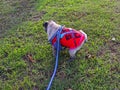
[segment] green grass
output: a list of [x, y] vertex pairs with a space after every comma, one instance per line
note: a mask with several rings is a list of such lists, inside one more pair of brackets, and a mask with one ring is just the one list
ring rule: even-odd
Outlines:
[[[72, 62], [66, 62], [69, 57], [67, 50], [61, 52], [59, 61], [59, 65], [57, 73], [52, 85], [51, 90], [70, 90], [68, 89], [77, 90], [120, 90], [120, 60], [119, 62], [120, 54], [120, 14], [119, 9], [120, 2], [116, 0], [53, 0], [37, 0], [34, 8], [37, 10], [33, 12], [30, 18], [31, 19], [26, 21], [22, 21], [22, 23], [14, 24], [11, 29], [6, 32], [0, 39], [0, 89], [3, 90], [45, 90], [47, 86], [53, 71], [55, 61], [53, 55], [52, 57], [52, 52], [51, 47], [47, 40], [47, 36], [42, 26], [42, 22], [49, 20], [54, 20], [60, 24], [69, 27], [74, 28], [78, 30], [81, 29], [88, 34], [88, 41], [77, 54], [77, 59]], [[8, 15], [16, 10], [15, 7], [19, 5], [19, 2], [18, 5], [12, 7], [5, 3], [4, 10], [0, 11], [4, 15]], [[36, 62], [32, 64], [26, 55], [30, 55]], [[4, 1], [0, 2], [1, 8], [4, 2]], [[36, 19], [38, 15], [39, 21], [36, 20]], [[112, 38], [115, 38], [115, 41], [112, 41]], [[20, 18], [22, 17], [17, 17]]]

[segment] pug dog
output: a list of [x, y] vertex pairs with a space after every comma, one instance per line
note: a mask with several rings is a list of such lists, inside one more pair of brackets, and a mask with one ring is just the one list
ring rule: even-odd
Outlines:
[[61, 27], [60, 38], [60, 45], [63, 47], [68, 48], [70, 56], [70, 60], [74, 60], [75, 58], [76, 53], [79, 49], [80, 51], [80, 49], [87, 40], [87, 34], [81, 30], [78, 30], [80, 31], [70, 28], [68, 28], [64, 26], [62, 26], [58, 24], [52, 20], [48, 21], [47, 21], [43, 23], [43, 28], [44, 26], [45, 32], [46, 32], [48, 37], [48, 41], [52, 44], [53, 55], [56, 56], [56, 52], [57, 48], [56, 43], [57, 45], [57, 35], [58, 29], [59, 31]]

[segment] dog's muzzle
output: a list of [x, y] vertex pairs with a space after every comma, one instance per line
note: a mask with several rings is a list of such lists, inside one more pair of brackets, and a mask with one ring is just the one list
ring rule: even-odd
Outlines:
[[47, 31], [48, 21], [44, 23], [43, 24], [43, 28], [44, 26], [46, 33]]

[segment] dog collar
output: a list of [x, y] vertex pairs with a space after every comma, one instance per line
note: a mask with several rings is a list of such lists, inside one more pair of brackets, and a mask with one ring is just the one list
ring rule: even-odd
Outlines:
[[49, 40], [49, 41], [52, 45], [52, 41], [55, 36], [59, 33], [61, 33], [61, 32], [63, 28], [63, 26], [60, 26], [57, 31]]

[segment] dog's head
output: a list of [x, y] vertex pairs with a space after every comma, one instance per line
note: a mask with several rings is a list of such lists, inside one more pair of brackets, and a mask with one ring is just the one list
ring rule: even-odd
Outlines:
[[60, 25], [55, 22], [52, 20], [48, 21], [47, 21], [43, 23], [43, 28], [44, 26], [45, 32], [46, 32], [48, 36], [48, 40], [52, 37], [55, 32], [59, 29]]
[[43, 23], [43, 26], [46, 32], [50, 31], [48, 30], [53, 30], [59, 28], [61, 26], [52, 20], [49, 21], [47, 21]]

